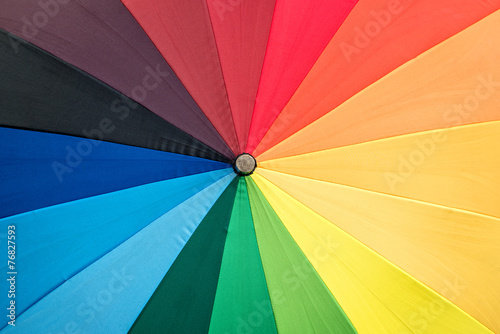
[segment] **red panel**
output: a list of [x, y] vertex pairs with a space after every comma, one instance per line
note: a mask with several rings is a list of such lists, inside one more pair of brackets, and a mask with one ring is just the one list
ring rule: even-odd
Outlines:
[[194, 99], [235, 154], [239, 151], [238, 144], [223, 78], [207, 5], [206, 0], [171, 0], [167, 1], [155, 0], [121, 0], [143, 28], [158, 49], [173, 69]]
[[245, 149], [258, 87], [272, 20], [276, 0], [208, 0], [208, 4], [226, 86], [241, 152]]
[[418, 1], [402, 0], [360, 0], [323, 53], [257, 148], [253, 154], [257, 156], [317, 119], [329, 112], [360, 91], [403, 64], [500, 8], [500, 0], [487, 0], [483, 1], [471, 0], [422, 0]]
[[294, 0], [277, 0], [266, 57], [264, 63], [263, 70], [252, 121], [247, 151], [252, 151], [290, 98], [355, 4], [358, 0], [316, 0], [312, 1]]

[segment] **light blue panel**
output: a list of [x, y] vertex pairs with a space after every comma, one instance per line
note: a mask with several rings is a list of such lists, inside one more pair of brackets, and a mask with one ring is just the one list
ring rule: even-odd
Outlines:
[[44, 298], [24, 313], [19, 319], [15, 328], [9, 326], [0, 333], [50, 333], [54, 334], [67, 333], [126, 333], [194, 231], [233, 178], [230, 174], [198, 193], [164, 215], [149, 225], [109, 253], [76, 275]]
[[[68, 279], [122, 243], [148, 225], [187, 199], [220, 180], [212, 192], [216, 192], [235, 176], [231, 169], [221, 170], [159, 182], [75, 201], [10, 217], [0, 220], [0, 227], [6, 231], [8, 225], [16, 225], [17, 270], [18, 272], [16, 302], [18, 315]], [[184, 205], [178, 208], [178, 219], [170, 218], [169, 223], [173, 229], [186, 229], [183, 220], [189, 218], [190, 206]], [[7, 283], [5, 279], [1, 284], [2, 291], [7, 291]], [[3, 316], [0, 327], [5, 327], [8, 318]], [[2, 297], [2, 308], [6, 309], [8, 300]], [[164, 254], [152, 254], [163, 260]], [[191, 203], [197, 211], [199, 204]], [[141, 247], [149, 246], [146, 240]], [[139, 246], [134, 252], [142, 251]], [[5, 265], [1, 271], [7, 272]]]

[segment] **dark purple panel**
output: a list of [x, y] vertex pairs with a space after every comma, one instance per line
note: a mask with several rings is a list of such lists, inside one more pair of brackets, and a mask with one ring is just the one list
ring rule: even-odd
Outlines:
[[[171, 123], [223, 154], [232, 158], [233, 154], [192, 98], [174, 73], [139, 25], [119, 0], [2, 0], [0, 4], [0, 27], [27, 40], [66, 61], [76, 66], [135, 100]], [[17, 41], [12, 38], [12, 45], [15, 49]]]

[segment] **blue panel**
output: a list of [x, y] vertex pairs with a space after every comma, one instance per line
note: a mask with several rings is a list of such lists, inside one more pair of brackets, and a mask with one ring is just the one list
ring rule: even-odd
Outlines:
[[5, 128], [0, 128], [0, 218], [61, 203], [153, 182], [231, 167], [227, 164], [199, 158], [135, 147], [68, 136]]
[[[148, 184], [120, 191], [87, 198], [9, 217], [0, 220], [0, 229], [7, 231], [7, 225], [15, 225], [17, 246], [17, 287], [16, 302], [18, 315], [58, 286], [131, 237], [149, 224], [186, 200], [222, 178], [228, 183], [235, 176], [231, 169], [227, 169]], [[183, 226], [183, 218], [169, 220], [169, 224]], [[3, 291], [8, 291], [7, 280], [2, 280], [0, 287]], [[189, 220], [189, 211], [181, 210], [179, 214]], [[7, 298], [2, 298], [0, 307], [6, 309]], [[7, 316], [0, 321], [0, 329], [6, 324]], [[2, 272], [7, 273], [6, 262], [2, 264]], [[219, 189], [215, 187], [214, 194], [218, 193]]]

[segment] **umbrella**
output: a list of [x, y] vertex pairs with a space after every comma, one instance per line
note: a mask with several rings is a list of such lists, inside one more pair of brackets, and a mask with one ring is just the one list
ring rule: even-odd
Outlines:
[[500, 0], [359, 0], [120, 0], [1, 0], [0, 5], [0, 235], [4, 246], [1, 333], [424, 333], [500, 333], [500, 40]]

